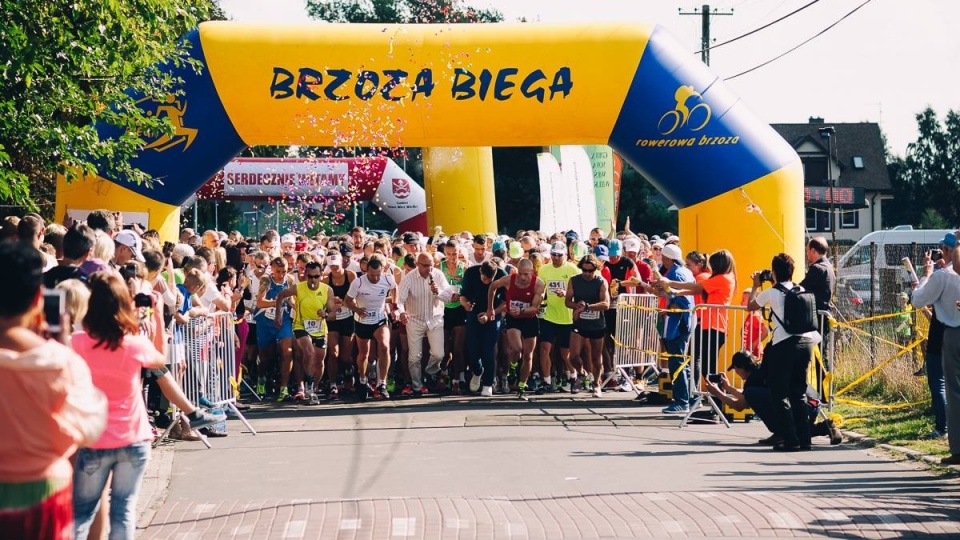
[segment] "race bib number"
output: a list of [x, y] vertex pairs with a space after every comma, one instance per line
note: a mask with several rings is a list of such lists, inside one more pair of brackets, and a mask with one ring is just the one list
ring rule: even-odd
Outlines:
[[342, 305], [338, 310], [336, 316], [336, 320], [343, 320], [351, 317], [353, 313], [350, 310], [350, 309]]
[[537, 315], [538, 318], [543, 319], [545, 315], [546, 306], [547, 305], [542, 303], [539, 307]]
[[274, 307], [270, 307], [269, 308], [265, 308], [262, 312], [265, 317], [270, 320], [275, 320], [276, 316], [276, 308]]
[[515, 300], [510, 302], [510, 308], [516, 308], [514, 309], [522, 310], [530, 306], [530, 304], [525, 302], [519, 301], [515, 301]]
[[599, 319], [600, 315], [600, 311], [588, 310], [584, 310], [580, 315], [580, 320], [595, 320]]
[[381, 310], [371, 313], [367, 313], [367, 315], [359, 319], [359, 323], [371, 325], [378, 323], [386, 317], [385, 311]]
[[322, 330], [322, 320], [309, 319], [311, 320], [304, 320], [303, 323], [305, 331], [312, 334], [320, 333]]
[[565, 289], [566, 285], [566, 281], [549, 281], [547, 284], [548, 289], [553, 292], [560, 290]]

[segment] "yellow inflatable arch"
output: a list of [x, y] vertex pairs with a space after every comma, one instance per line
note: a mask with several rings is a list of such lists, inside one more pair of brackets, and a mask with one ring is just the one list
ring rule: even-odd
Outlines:
[[[436, 25], [342, 25], [321, 23], [289, 26], [209, 21], [186, 36], [194, 56], [207, 66], [199, 75], [190, 69], [174, 70], [184, 80], [183, 94], [160, 103], [141, 103], [153, 114], [169, 116], [177, 127], [176, 133], [148, 143], [134, 164], [162, 182], [149, 189], [114, 177], [58, 186], [57, 212], [60, 217], [70, 208], [100, 208], [149, 213], [149, 222], [165, 239], [176, 236], [180, 205], [221, 167], [248, 145], [463, 147], [609, 144], [680, 209], [680, 233], [683, 249], [732, 249], [741, 272], [740, 284], [750, 270], [768, 268], [771, 255], [781, 251], [803, 258], [802, 170], [798, 156], [768, 125], [758, 120], [716, 75], [677, 44], [661, 26], [634, 24], [545, 25], [534, 24]], [[102, 125], [101, 137], [118, 136], [118, 129]]]

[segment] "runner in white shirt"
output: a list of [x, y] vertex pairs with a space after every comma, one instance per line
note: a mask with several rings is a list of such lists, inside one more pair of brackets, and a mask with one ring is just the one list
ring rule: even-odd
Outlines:
[[[357, 389], [360, 400], [366, 399], [366, 392], [370, 391], [375, 398], [386, 399], [390, 397], [386, 387], [386, 380], [390, 364], [390, 327], [388, 323], [388, 301], [393, 304], [395, 300], [396, 281], [389, 272], [384, 272], [384, 261], [380, 256], [374, 256], [367, 264], [367, 272], [352, 282], [345, 298], [346, 306], [354, 312], [358, 350], [357, 363], [359, 383]], [[367, 372], [367, 362], [370, 350], [371, 339], [376, 339], [377, 349], [376, 357], [378, 361], [378, 380], [375, 390], [369, 382], [363, 385], [363, 378]]]
[[473, 250], [466, 255], [466, 260], [468, 267], [478, 265], [491, 259], [492, 253], [486, 250], [487, 239], [484, 234], [478, 234], [473, 237]]

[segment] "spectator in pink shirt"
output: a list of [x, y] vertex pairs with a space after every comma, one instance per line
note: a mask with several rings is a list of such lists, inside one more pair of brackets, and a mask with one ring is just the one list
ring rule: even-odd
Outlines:
[[94, 385], [86, 362], [67, 347], [37, 335], [43, 326], [43, 297], [41, 289], [43, 261], [39, 252], [25, 243], [0, 242], [0, 283], [4, 283], [4, 292], [0, 297], [0, 431], [3, 435], [0, 439], [0, 538], [58, 539], [73, 537], [73, 519], [70, 457], [78, 446], [91, 443], [100, 436], [106, 422], [107, 400]]
[[139, 335], [139, 327], [132, 298], [126, 284], [115, 272], [96, 272], [87, 280], [91, 291], [88, 311], [83, 321], [84, 332], [75, 333], [72, 338], [72, 347], [89, 365], [94, 384], [106, 394], [108, 401], [108, 417], [106, 430], [98, 440], [78, 453], [74, 475], [74, 505], [77, 540], [86, 540], [93, 517], [99, 506], [101, 494], [110, 475], [110, 539], [134, 538], [137, 496], [149, 457], [152, 434], [141, 392], [141, 368], [163, 368], [166, 359], [145, 336]]

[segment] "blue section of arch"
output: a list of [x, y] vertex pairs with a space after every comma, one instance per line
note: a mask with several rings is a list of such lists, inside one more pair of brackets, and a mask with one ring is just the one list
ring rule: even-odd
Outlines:
[[[663, 27], [657, 26], [650, 38], [608, 143], [679, 208], [690, 206], [746, 184], [781, 168], [797, 158], [792, 148], [768, 125], [758, 120], [708, 67], [692, 58]], [[677, 89], [688, 85], [701, 97], [691, 96], [684, 102], [690, 113], [684, 124], [676, 96]], [[703, 125], [707, 110], [702, 104], [709, 108], [710, 119]]]
[[[156, 183], [152, 188], [129, 181], [125, 178], [106, 178], [131, 190], [161, 202], [174, 205], [180, 205], [193, 195], [196, 189], [214, 175], [231, 159], [247, 146], [241, 139], [229, 118], [218, 95], [205, 60], [199, 30], [193, 30], [183, 38], [190, 46], [190, 56], [203, 64], [199, 73], [191, 66], [183, 63], [178, 67], [168, 63], [172, 76], [182, 79], [182, 94], [175, 97], [185, 111], [182, 117], [182, 124], [184, 128], [197, 130], [196, 135], [188, 149], [185, 140], [162, 151], [151, 149], [144, 150], [130, 162], [135, 167], [151, 175]], [[118, 138], [124, 131], [112, 125], [98, 124], [97, 128], [101, 139]], [[140, 106], [150, 113], [156, 113], [158, 103], [144, 103]]]

